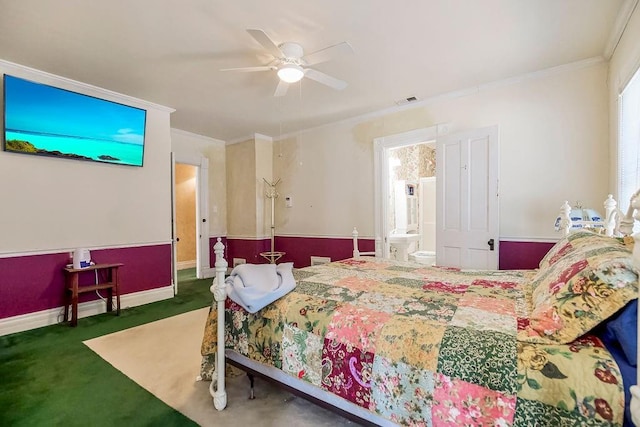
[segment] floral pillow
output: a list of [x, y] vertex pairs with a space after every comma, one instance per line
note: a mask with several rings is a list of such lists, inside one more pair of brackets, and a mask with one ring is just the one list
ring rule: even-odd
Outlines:
[[547, 253], [540, 262], [539, 265], [539, 269], [546, 269], [556, 262], [560, 258], [568, 253], [573, 251], [574, 249], [570, 242], [569, 237], [575, 237], [578, 233], [582, 234], [584, 232], [577, 232], [564, 237], [559, 240]]
[[541, 268], [532, 281], [531, 312], [528, 321], [522, 322], [518, 336], [518, 340], [536, 343], [568, 343], [581, 336], [618, 311], [630, 301], [638, 297], [638, 274], [633, 264], [631, 251], [618, 239], [587, 232], [577, 232], [569, 235], [545, 261], [547, 268]]

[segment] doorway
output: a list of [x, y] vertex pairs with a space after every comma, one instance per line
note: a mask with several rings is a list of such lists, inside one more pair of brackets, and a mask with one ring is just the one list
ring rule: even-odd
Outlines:
[[176, 163], [174, 180], [175, 194], [176, 252], [177, 252], [176, 267], [178, 271], [178, 281], [196, 278], [197, 254], [197, 220], [196, 199], [197, 177], [197, 166], [180, 163]]
[[389, 148], [389, 205], [386, 221], [387, 225], [390, 257], [396, 259], [404, 261], [411, 260], [431, 264], [435, 263], [436, 239], [435, 217], [436, 189], [436, 158], [435, 141], [430, 141], [399, 147]]
[[[209, 232], [208, 217], [208, 196], [209, 192], [208, 181], [208, 159], [204, 157], [172, 153], [171, 158], [171, 213], [172, 279], [174, 290], [174, 294], [178, 294], [178, 269], [190, 264], [179, 264], [178, 247], [182, 238], [178, 233], [178, 219], [177, 172], [184, 166], [192, 166], [195, 178], [188, 184], [194, 189], [190, 196], [195, 199], [193, 207], [186, 208], [187, 212], [184, 217], [193, 216], [195, 223], [194, 241], [195, 247], [195, 277], [199, 279], [214, 277], [214, 270], [210, 266]], [[188, 258], [194, 255], [184, 255]]]
[[[436, 264], [444, 266], [483, 269], [497, 269], [499, 254], [499, 197], [498, 126], [476, 129], [454, 135], [448, 135], [449, 124], [435, 126], [375, 139], [374, 144], [374, 189], [376, 244], [376, 255], [387, 258], [398, 257], [398, 236], [392, 236], [389, 225], [391, 205], [397, 201], [391, 199], [391, 187], [392, 149], [435, 142], [436, 164], [435, 192]], [[415, 195], [419, 194], [418, 183], [404, 181], [401, 187], [396, 183], [397, 194], [403, 194], [406, 200], [401, 200], [398, 206], [406, 206], [405, 211], [411, 213], [416, 205]], [[420, 237], [411, 232], [411, 226], [395, 230], [400, 239], [400, 258], [405, 259], [415, 247], [410, 247], [407, 243], [420, 241]], [[397, 247], [392, 255], [391, 243]], [[430, 215], [425, 212], [421, 221]], [[410, 222], [413, 223], [414, 217], [410, 215]]]
[[[416, 236], [409, 236], [420, 227], [412, 224], [420, 221], [418, 213], [419, 181], [419, 172], [412, 172], [411, 179], [404, 182], [396, 173], [397, 168], [403, 169], [403, 161], [399, 159], [399, 154], [405, 150], [409, 153], [419, 146], [434, 147], [439, 128], [444, 132], [441, 125], [374, 139], [374, 187], [376, 256], [387, 258], [398, 256], [398, 248], [400, 248], [400, 258], [408, 258], [411, 244], [419, 246], [416, 242]], [[404, 215], [409, 214], [410, 225], [406, 228], [403, 218], [400, 218], [400, 227], [396, 227], [395, 215]], [[393, 236], [394, 247], [391, 246], [391, 235], [394, 230], [396, 235], [403, 234], [408, 236]], [[402, 203], [402, 197], [406, 197], [406, 201]], [[407, 177], [411, 174], [403, 174]]]

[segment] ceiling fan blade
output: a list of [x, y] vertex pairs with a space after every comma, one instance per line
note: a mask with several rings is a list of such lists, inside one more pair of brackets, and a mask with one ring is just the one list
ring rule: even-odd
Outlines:
[[276, 58], [280, 58], [285, 56], [279, 48], [275, 43], [263, 30], [257, 29], [247, 29], [246, 31], [259, 43]]
[[289, 85], [289, 84], [281, 80], [280, 79], [276, 89], [273, 96], [277, 97], [284, 96], [287, 92]]
[[346, 42], [343, 42], [338, 44], [319, 50], [303, 57], [307, 64], [312, 65], [328, 61], [343, 56], [354, 53], [353, 49], [350, 44]]
[[255, 66], [253, 67], [247, 67], [231, 68], [221, 69], [218, 71], [227, 71], [246, 72], [265, 71], [274, 70], [275, 68], [271, 66]]
[[338, 79], [321, 72], [314, 69], [309, 68], [305, 70], [305, 77], [309, 78], [337, 90], [342, 90], [347, 87], [348, 84], [344, 81]]

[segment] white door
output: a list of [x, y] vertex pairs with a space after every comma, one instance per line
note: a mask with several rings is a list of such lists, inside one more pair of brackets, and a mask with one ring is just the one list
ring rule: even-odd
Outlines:
[[498, 178], [499, 174], [498, 130], [495, 126], [438, 138], [436, 152], [437, 175], [436, 205], [437, 209], [436, 216], [437, 229], [436, 234], [436, 265], [475, 269], [498, 269], [499, 207]]
[[198, 172], [196, 199], [196, 203], [198, 211], [196, 222], [196, 231], [198, 234], [197, 257], [197, 267], [196, 272], [199, 279], [212, 277], [214, 271], [210, 266], [209, 231], [209, 225], [208, 221], [209, 217], [208, 191], [208, 158], [201, 157]]
[[171, 152], [170, 161], [171, 159], [171, 255], [171, 277], [174, 294], [176, 296], [178, 292], [177, 267], [177, 244], [176, 239], [177, 235], [176, 226], [176, 220], [175, 216], [176, 212], [175, 175], [175, 157], [173, 152]]

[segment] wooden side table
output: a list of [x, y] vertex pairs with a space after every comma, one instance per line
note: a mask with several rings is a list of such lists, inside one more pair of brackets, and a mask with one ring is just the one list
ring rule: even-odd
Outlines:
[[[120, 299], [118, 269], [123, 263], [111, 263], [109, 264], [97, 264], [84, 268], [76, 269], [68, 267], [64, 268], [66, 288], [65, 291], [65, 304], [64, 321], [69, 320], [68, 313], [70, 304], [72, 309], [72, 313], [70, 321], [70, 326], [76, 326], [78, 318], [78, 295], [82, 293], [106, 289], [108, 292], [106, 303], [107, 312], [113, 312], [112, 299], [114, 292], [116, 297], [116, 315], [120, 315]], [[95, 271], [97, 279], [95, 284], [86, 286], [79, 286], [79, 282], [78, 277], [81, 272]]]

